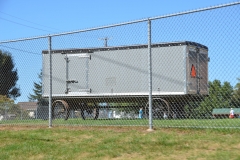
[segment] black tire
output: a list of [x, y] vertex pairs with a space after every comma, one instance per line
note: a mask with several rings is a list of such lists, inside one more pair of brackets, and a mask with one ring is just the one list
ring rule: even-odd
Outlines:
[[88, 119], [94, 119], [94, 120], [98, 119], [99, 115], [99, 107], [96, 106], [92, 107], [88, 107], [87, 104], [83, 104], [82, 102], [81, 107], [81, 116], [83, 120]]
[[97, 107], [95, 108], [96, 112], [94, 119], [95, 120], [97, 120], [99, 116], [99, 108]]
[[[164, 117], [163, 118], [164, 112], [167, 116], [167, 118], [170, 118], [170, 107], [167, 101], [161, 98], [155, 98], [154, 100], [153, 98], [152, 105], [152, 118], [155, 119], [163, 119]], [[149, 118], [149, 109], [148, 104], [147, 102], [145, 109], [145, 118]]]
[[55, 119], [62, 119], [67, 120], [69, 116], [70, 112], [70, 109], [68, 103], [63, 100], [57, 100], [53, 102], [52, 107], [52, 118]]

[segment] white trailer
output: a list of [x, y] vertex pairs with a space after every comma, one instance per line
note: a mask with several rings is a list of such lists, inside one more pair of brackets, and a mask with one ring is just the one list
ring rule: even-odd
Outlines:
[[[148, 62], [148, 45], [133, 45], [129, 46], [104, 47], [100, 48], [89, 48], [67, 49], [52, 50], [52, 88], [53, 110], [53, 116], [60, 113], [54, 111], [62, 105], [61, 113], [67, 120], [70, 108], [76, 109], [81, 108], [83, 117], [84, 110], [90, 113], [95, 112], [95, 120], [98, 116], [100, 103], [134, 102], [139, 103], [147, 103], [149, 93], [148, 88], [149, 83]], [[159, 43], [151, 45], [152, 61], [152, 95], [154, 99], [160, 99], [164, 102], [173, 103], [177, 103], [180, 99], [185, 98], [208, 95], [208, 47], [198, 43], [186, 41], [181, 42]], [[49, 97], [49, 67], [50, 69], [49, 51], [42, 51], [43, 59], [43, 97]], [[94, 102], [95, 106], [87, 105]]]

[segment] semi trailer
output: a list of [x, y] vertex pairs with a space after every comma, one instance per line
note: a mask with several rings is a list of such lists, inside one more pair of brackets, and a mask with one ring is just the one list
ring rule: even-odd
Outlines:
[[[136, 45], [88, 48], [60, 49], [51, 50], [51, 62], [48, 49], [41, 52], [43, 57], [42, 71], [43, 75], [42, 80], [42, 96], [46, 98], [52, 97], [52, 117], [68, 119], [70, 110], [79, 110], [83, 119], [85, 119], [87, 114], [91, 114], [93, 119], [97, 119], [99, 115], [99, 108], [108, 106], [101, 104], [116, 104], [111, 106], [116, 108], [121, 106], [136, 107], [144, 107], [146, 115], [148, 110], [149, 86], [149, 62], [148, 58], [149, 54], [147, 44]], [[152, 70], [152, 81], [150, 82], [152, 85], [153, 112], [167, 112], [169, 117], [179, 111], [182, 111], [185, 104], [189, 101], [202, 99], [198, 97], [203, 97], [208, 95], [208, 47], [199, 43], [188, 41], [181, 41], [179, 42], [172, 42], [151, 44]], [[51, 76], [51, 84], [50, 81], [50, 63], [52, 63]], [[126, 105], [118, 105], [122, 103]], [[159, 103], [154, 103], [155, 100]]]

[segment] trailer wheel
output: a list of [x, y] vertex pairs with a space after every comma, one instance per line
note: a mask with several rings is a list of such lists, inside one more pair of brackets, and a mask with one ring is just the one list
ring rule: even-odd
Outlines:
[[[161, 98], [153, 98], [152, 103], [152, 118], [155, 119], [163, 119], [170, 118], [170, 108], [169, 103], [165, 100]], [[144, 118], [149, 118], [149, 109], [148, 104], [147, 102], [145, 109], [145, 113], [146, 117]], [[164, 113], [167, 116], [165, 117], [164, 118]]]
[[94, 119], [94, 120], [98, 119], [99, 113], [99, 107], [97, 106], [92, 107], [88, 107], [87, 104], [81, 104], [81, 115], [82, 119]]
[[63, 100], [57, 100], [53, 102], [52, 107], [52, 118], [55, 119], [62, 119], [67, 120], [69, 116], [70, 110], [68, 103]]

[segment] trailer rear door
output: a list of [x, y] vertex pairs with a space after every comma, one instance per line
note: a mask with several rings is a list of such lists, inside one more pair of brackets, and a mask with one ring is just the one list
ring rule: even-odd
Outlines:
[[188, 92], [190, 94], [208, 94], [208, 55], [207, 50], [196, 48], [198, 47], [194, 48], [189, 47], [188, 59], [187, 68], [187, 75], [188, 82], [187, 80]]

